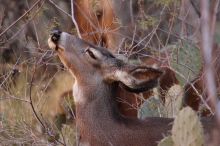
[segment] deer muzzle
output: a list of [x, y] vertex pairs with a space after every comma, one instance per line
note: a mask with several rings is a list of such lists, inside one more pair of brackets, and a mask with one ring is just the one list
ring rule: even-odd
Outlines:
[[58, 42], [60, 38], [62, 32], [59, 30], [53, 30], [50, 34], [50, 36], [48, 40], [48, 44], [51, 49], [57, 50], [58, 49], [57, 44], [58, 46]]

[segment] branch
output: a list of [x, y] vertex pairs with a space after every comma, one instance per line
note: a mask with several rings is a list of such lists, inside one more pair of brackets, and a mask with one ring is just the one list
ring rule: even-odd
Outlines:
[[79, 38], [82, 38], [81, 34], [79, 30], [79, 28], [74, 16], [74, 2], [75, 1], [71, 0], [71, 15], [67, 13], [67, 12], [62, 9], [56, 4], [51, 0], [48, 1], [52, 4], [58, 9], [69, 17], [71, 17], [74, 24]]
[[218, 9], [219, 1], [220, 0], [212, 0], [211, 3], [212, 1], [211, 5], [211, 9], [210, 7], [211, 12], [209, 13], [211, 13], [210, 16], [210, 24], [211, 22], [210, 26], [211, 32], [212, 37], [214, 37], [216, 22], [216, 17]]
[[79, 28], [74, 16], [74, 0], [71, 0], [71, 10], [72, 20], [74, 24], [77, 31], [78, 37], [81, 38], [82, 38], [80, 33]]
[[208, 104], [203, 97], [196, 88], [193, 83], [189, 82], [188, 83], [188, 79], [186, 79], [184, 75], [176, 70], [170, 67], [168, 68], [177, 74], [183, 79], [186, 81], [186, 84], [189, 84], [195, 92], [196, 94], [200, 99], [205, 106], [210, 112], [213, 116], [214, 114], [214, 113], [211, 108]]
[[35, 108], [33, 104], [32, 93], [32, 89], [33, 85], [34, 77], [36, 70], [36, 61], [33, 68], [33, 73], [31, 78], [29, 92], [29, 100], [30, 100], [29, 102], [30, 104], [35, 117], [37, 120], [41, 125], [44, 129], [46, 131], [47, 135], [51, 136], [53, 139], [54, 140], [64, 146], [67, 146], [65, 145], [67, 144], [63, 143], [55, 138], [55, 134], [54, 136], [50, 130], [49, 132], [49, 130], [45, 125], [37, 113]]
[[33, 7], [34, 9], [37, 5], [37, 4], [41, 2], [43, 0], [38, 0], [32, 7], [21, 16], [9, 26], [2, 32], [1, 31], [0, 37], [4, 34], [12, 27], [24, 17], [32, 10], [33, 10]]
[[51, 0], [48, 1], [53, 5], [59, 10], [65, 14], [69, 17], [71, 18], [72, 16], [61, 8]]
[[8, 97], [0, 97], [0, 100], [15, 100], [27, 103], [30, 103], [30, 101], [20, 98], [14, 96], [10, 96]]
[[[220, 112], [218, 109], [219, 104], [220, 104], [217, 98], [216, 90], [216, 86], [215, 77], [213, 71], [213, 67], [214, 69], [212, 62], [213, 58], [212, 57], [212, 53], [214, 38], [213, 40], [215, 28], [215, 21], [216, 16], [212, 16], [212, 15], [216, 15], [215, 13], [216, 10], [212, 10], [214, 11], [211, 16], [210, 13], [210, 1], [206, 0], [201, 0], [201, 35], [201, 40], [203, 56], [204, 63], [204, 67], [205, 81], [207, 89], [207, 96], [208, 98], [211, 102], [211, 106], [214, 107], [216, 114], [217, 118], [218, 128], [220, 128]], [[215, 138], [214, 141], [217, 141], [219, 146], [219, 140]], [[218, 0], [214, 2], [214, 4], [218, 3]], [[219, 129], [217, 134], [219, 135], [220, 133]], [[210, 24], [210, 20], [212, 21]], [[213, 6], [216, 7], [218, 6]]]
[[39, 12], [43, 6], [43, 5], [45, 1], [46, 0], [44, 0], [37, 10], [36, 11], [34, 15], [33, 13], [33, 15], [29, 20], [29, 21], [22, 25], [20, 29], [18, 31], [17, 29], [17, 33], [16, 31], [13, 36], [12, 36], [8, 39], [7, 40], [5, 43], [5, 44], [9, 43], [15, 39], [25, 28], [36, 16]]
[[[74, 1], [70, 4], [72, 5], [76, 4], [74, 5], [79, 9], [79, 13], [81, 13], [83, 17], [85, 17], [91, 26], [92, 27], [96, 30], [98, 31], [97, 32], [101, 31], [98, 29], [97, 28], [97, 26], [93, 24], [93, 23], [90, 19], [86, 14], [84, 14], [83, 10], [81, 10], [78, 4]], [[72, 15], [71, 15], [65, 11], [56, 4], [51, 0], [48, 1], [53, 5], [59, 10], [69, 17], [72, 18]], [[75, 23], [73, 24], [77, 26], [76, 30], [77, 28], [77, 32], [79, 35], [80, 33], [78, 33], [79, 32], [80, 32], [79, 29], [78, 24], [77, 24], [75, 19], [73, 16], [73, 20]], [[73, 10], [72, 14], [73, 13], [74, 14], [74, 6], [72, 10]], [[72, 9], [72, 6], [71, 7]]]
[[196, 5], [195, 0], [190, 0], [190, 2], [194, 9], [196, 13], [200, 18], [201, 16], [201, 14], [198, 8], [197, 7], [197, 3]]
[[[35, 21], [33, 19], [32, 21], [35, 33], [36, 40], [38, 45], [38, 48], [42, 48], [40, 47], [41, 45], [40, 46], [39, 36], [37, 30]], [[29, 5], [28, 0], [26, 0], [26, 3], [29, 10]], [[42, 5], [43, 7], [43, 4]]]
[[207, 89], [208, 98], [210, 99], [213, 105], [213, 107], [215, 107], [216, 99], [216, 88], [214, 76], [213, 72], [212, 61], [212, 55], [213, 41], [213, 37], [211, 33], [210, 25], [209, 24], [210, 20], [209, 5], [209, 1], [205, 0], [201, 0], [201, 16], [202, 14], [201, 21], [201, 34], [202, 32], [201, 40], [203, 56], [204, 64], [204, 71], [206, 83]]
[[41, 120], [37, 113], [35, 108], [33, 104], [32, 93], [32, 89], [33, 85], [34, 77], [36, 70], [36, 68], [34, 64], [33, 72], [30, 83], [29, 93], [29, 97], [30, 103], [32, 110], [34, 113], [34, 115], [36, 118], [40, 123], [45, 130], [46, 128], [44, 124]]

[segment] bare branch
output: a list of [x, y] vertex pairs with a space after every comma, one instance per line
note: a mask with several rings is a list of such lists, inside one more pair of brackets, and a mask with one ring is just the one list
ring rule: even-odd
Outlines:
[[[201, 17], [201, 14], [199, 10], [195, 1], [196, 0], [190, 0], [190, 2], [198, 16]], [[184, 1], [185, 0], [183, 0], [183, 1]]]
[[42, 0], [38, 0], [32, 7], [21, 16], [9, 26], [2, 32], [1, 31], [0, 37], [4, 34], [12, 27], [24, 17], [28, 14], [29, 14], [29, 12], [33, 10]]
[[[215, 78], [213, 70], [212, 57], [213, 41], [214, 41], [213, 37], [215, 28], [215, 20], [216, 16], [212, 16], [210, 14], [210, 1], [205, 0], [201, 0], [201, 35], [202, 33], [201, 40], [202, 48], [204, 64], [205, 84], [206, 82], [208, 100], [212, 101], [211, 102], [211, 105], [215, 110], [217, 118], [218, 126], [219, 129], [220, 125], [220, 114], [218, 110], [218, 101], [216, 91], [216, 85]], [[219, 141], [218, 139], [214, 139], [214, 141], [217, 141], [219, 145]], [[211, 14], [214, 15], [216, 15], [215, 12]], [[210, 25], [210, 21], [212, 21], [211, 23]], [[218, 3], [218, 1], [215, 2]], [[220, 134], [219, 131], [218, 134]]]
[[7, 40], [5, 43], [5, 44], [8, 43], [9, 43], [15, 39], [16, 39], [16, 38], [27, 26], [30, 22], [34, 20], [34, 19], [41, 9], [42, 8], [45, 1], [42, 2], [42, 3], [31, 18], [30, 17], [29, 21], [22, 25], [20, 29], [16, 32], [12, 35], [14, 36], [12, 36], [8, 39]]
[[[38, 32], [37, 31], [36, 25], [34, 20], [32, 20], [33, 25], [34, 29], [37, 42], [38, 46], [39, 49], [41, 45], [40, 45]], [[29, 5], [28, 0], [26, 0], [27, 6], [29, 10]]]
[[213, 116], [214, 114], [214, 113], [211, 108], [203, 97], [196, 88], [193, 83], [189, 82], [188, 81], [184, 75], [178, 71], [170, 67], [168, 68], [171, 69], [173, 71], [177, 74], [183, 79], [188, 83], [186, 84], [189, 84], [195, 92], [197, 96], [201, 99], [202, 102], [205, 106], [210, 112]]
[[71, 0], [71, 10], [72, 20], [74, 24], [79, 38], [82, 38], [80, 33], [79, 28], [74, 16], [74, 0]]
[[33, 111], [34, 115], [36, 118], [40, 123], [45, 130], [46, 128], [44, 124], [41, 120], [37, 113], [35, 108], [33, 104], [32, 95], [32, 89], [34, 78], [34, 76], [36, 71], [36, 67], [34, 64], [33, 72], [30, 83], [29, 94], [29, 98], [31, 107]]
[[33, 104], [32, 93], [32, 89], [33, 85], [34, 77], [36, 70], [36, 61], [33, 68], [33, 73], [31, 78], [29, 92], [29, 98], [31, 107], [35, 117], [37, 120], [41, 125], [44, 129], [45, 130], [46, 130], [47, 135], [51, 136], [54, 140], [62, 145], [66, 146], [66, 144], [61, 142], [62, 141], [56, 140], [55, 135], [53, 135], [51, 131], [47, 128], [37, 113], [37, 112]]
[[211, 33], [209, 22], [210, 22], [209, 7], [209, 1], [205, 0], [201, 0], [201, 15], [202, 13], [201, 22], [201, 28], [202, 36], [201, 40], [203, 56], [204, 61], [205, 77], [207, 89], [208, 97], [211, 101], [212, 100], [213, 105], [211, 106], [215, 107], [214, 103], [216, 103], [216, 88], [214, 76], [213, 72], [212, 61], [212, 55], [213, 39]]
[[211, 3], [212, 1], [211, 5], [211, 9], [210, 7], [211, 12], [209, 13], [211, 13], [210, 16], [210, 24], [211, 22], [210, 26], [211, 32], [212, 37], [214, 37], [216, 22], [216, 18], [219, 2], [219, 0], [212, 0]]
[[9, 96], [7, 97], [0, 97], [0, 100], [15, 100], [27, 103], [30, 103], [30, 101], [20, 98], [13, 96]]
[[72, 16], [61, 8], [55, 3], [51, 0], [48, 1], [52, 4], [59, 10], [65, 14], [69, 17], [71, 18]]

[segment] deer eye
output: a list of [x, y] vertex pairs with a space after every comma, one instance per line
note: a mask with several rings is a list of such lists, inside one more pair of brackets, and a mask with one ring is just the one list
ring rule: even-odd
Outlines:
[[87, 55], [88, 56], [94, 60], [100, 60], [104, 57], [102, 53], [98, 50], [94, 48], [90, 47], [88, 47], [85, 51], [85, 52]]
[[85, 53], [91, 57], [92, 58], [96, 60], [97, 59], [93, 52], [88, 48], [85, 50]]

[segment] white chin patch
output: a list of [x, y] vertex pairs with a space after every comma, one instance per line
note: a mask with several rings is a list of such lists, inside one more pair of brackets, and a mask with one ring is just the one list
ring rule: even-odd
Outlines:
[[83, 93], [82, 92], [78, 85], [76, 79], [73, 86], [73, 92], [74, 102], [77, 103], [84, 103]]
[[54, 51], [56, 49], [56, 45], [51, 39], [50, 37], [48, 40], [48, 44], [49, 48], [53, 49]]

